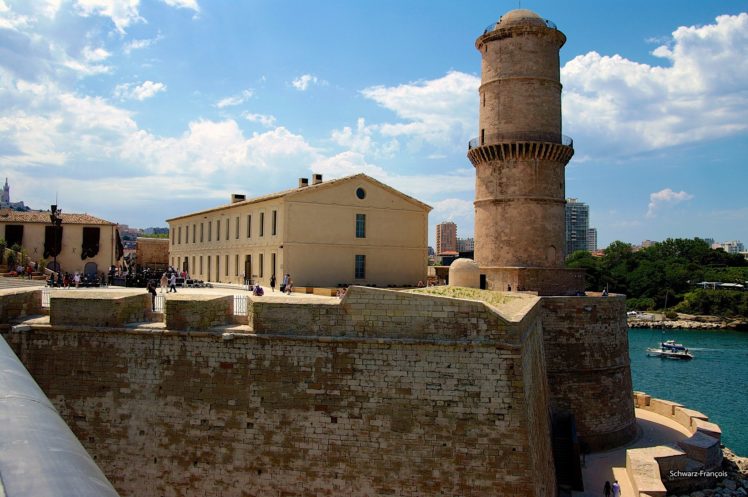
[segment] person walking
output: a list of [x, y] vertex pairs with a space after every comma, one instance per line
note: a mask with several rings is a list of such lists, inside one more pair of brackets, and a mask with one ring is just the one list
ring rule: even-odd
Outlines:
[[152, 306], [152, 311], [156, 312], [155, 311], [155, 301], [157, 294], [155, 286], [153, 282], [149, 281], [147, 287], [148, 294], [149, 292], [151, 296]]
[[167, 289], [168, 282], [168, 278], [166, 272], [164, 272], [160, 280], [161, 293], [164, 293]]
[[287, 295], [291, 295], [291, 294], [293, 290], [293, 282], [289, 277], [288, 283], [287, 283], [285, 288]]
[[276, 278], [275, 274], [272, 274], [270, 279], [270, 283], [271, 291], [274, 292], [276, 283]]
[[612, 497], [620, 497], [621, 495], [621, 490], [620, 485], [617, 480], [615, 480], [612, 486]]
[[280, 286], [280, 290], [281, 292], [285, 292], [286, 288], [289, 283], [290, 279], [290, 274], [286, 273], [284, 276]]
[[169, 281], [169, 292], [172, 292], [177, 293], [176, 286], [176, 273], [172, 273], [170, 278]]
[[604, 497], [611, 497], [611, 485], [609, 481], [606, 481], [604, 485], [604, 491], [603, 489], [604, 495]]
[[73, 280], [76, 289], [79, 288], [79, 287], [81, 280], [80, 274], [76, 271], [74, 275]]

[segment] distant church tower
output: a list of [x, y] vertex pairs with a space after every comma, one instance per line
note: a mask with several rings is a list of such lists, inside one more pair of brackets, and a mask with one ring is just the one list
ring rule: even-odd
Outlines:
[[561, 134], [561, 89], [558, 52], [567, 39], [554, 25], [528, 10], [513, 10], [503, 16], [477, 39], [475, 45], [482, 57], [482, 78], [479, 93], [479, 136], [470, 142], [468, 156], [476, 171], [475, 216], [475, 259], [484, 275], [486, 288], [496, 290], [536, 290], [540, 295], [572, 295], [585, 289], [582, 271], [564, 269], [565, 249], [565, 167], [574, 153], [572, 141]]
[[6, 179], [5, 184], [3, 188], [2, 194], [0, 194], [0, 202], [4, 205], [10, 204], [10, 188], [9, 186], [7, 176]]

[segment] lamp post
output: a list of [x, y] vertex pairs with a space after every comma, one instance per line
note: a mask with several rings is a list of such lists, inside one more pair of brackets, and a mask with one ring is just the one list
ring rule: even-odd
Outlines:
[[54, 242], [53, 251], [53, 256], [55, 271], [59, 273], [59, 268], [57, 264], [56, 258], [60, 248], [58, 245], [59, 232], [62, 222], [62, 210], [58, 208], [56, 204], [52, 204], [51, 209], [50, 219], [54, 228], [53, 232]]

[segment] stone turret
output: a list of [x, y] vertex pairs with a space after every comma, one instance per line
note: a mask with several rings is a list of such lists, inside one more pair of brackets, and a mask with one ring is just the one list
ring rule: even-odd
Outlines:
[[487, 288], [496, 290], [513, 289], [535, 291], [542, 295], [572, 295], [584, 290], [583, 272], [564, 269], [565, 223], [565, 186], [564, 169], [574, 153], [572, 141], [561, 134], [561, 87], [559, 69], [559, 50], [567, 38], [554, 25], [528, 10], [512, 10], [486, 29], [475, 43], [482, 57], [482, 79], [480, 89], [479, 136], [470, 142], [468, 156], [476, 170], [475, 219], [475, 259], [486, 276]]

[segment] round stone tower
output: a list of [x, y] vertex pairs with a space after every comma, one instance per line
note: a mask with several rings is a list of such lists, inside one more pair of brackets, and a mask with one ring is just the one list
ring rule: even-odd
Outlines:
[[476, 46], [482, 57], [482, 79], [480, 89], [479, 136], [470, 142], [468, 156], [476, 170], [475, 219], [475, 259], [486, 276], [486, 288], [497, 290], [511, 289], [536, 291], [541, 295], [572, 295], [584, 290], [584, 278], [581, 271], [564, 269], [565, 225], [565, 182], [564, 169], [574, 153], [572, 140], [561, 135], [561, 88], [559, 66], [559, 50], [567, 38], [554, 25], [528, 10], [513, 10], [503, 16], [477, 39]]

